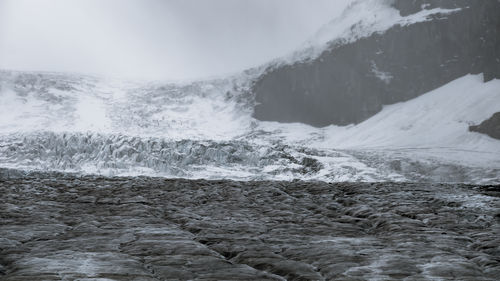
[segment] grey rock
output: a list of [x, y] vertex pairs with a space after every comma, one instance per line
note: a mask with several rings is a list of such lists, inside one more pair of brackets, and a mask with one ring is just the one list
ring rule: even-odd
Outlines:
[[482, 133], [487, 135], [493, 138], [500, 139], [500, 112], [497, 112], [490, 118], [484, 121], [480, 124], [475, 126], [470, 126], [469, 129], [470, 131]]
[[[445, 15], [436, 15], [432, 20], [405, 26], [395, 26], [382, 33], [377, 33], [350, 43], [333, 41], [328, 49], [314, 60], [286, 65], [271, 66], [255, 82], [252, 89], [258, 103], [255, 108], [254, 117], [260, 120], [286, 122], [300, 122], [320, 127], [333, 124], [344, 125], [361, 122], [379, 112], [386, 105], [409, 100], [439, 87], [453, 80], [468, 74], [484, 73], [485, 81], [500, 77], [500, 4], [497, 0], [423, 1], [397, 0], [394, 5], [405, 15], [419, 11], [423, 4], [430, 3], [429, 8], [438, 7], [451, 8], [460, 7], [460, 11]], [[386, 73], [391, 77], [390, 81], [381, 79], [374, 73], [374, 69]]]

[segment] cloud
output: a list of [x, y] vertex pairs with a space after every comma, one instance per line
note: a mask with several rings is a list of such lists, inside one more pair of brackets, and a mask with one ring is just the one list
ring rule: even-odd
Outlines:
[[261, 63], [291, 51], [302, 43], [322, 25], [341, 13], [350, 0], [209, 0], [0, 0], [0, 68], [29, 70], [66, 71], [155, 79], [182, 79], [218, 75], [241, 70]]

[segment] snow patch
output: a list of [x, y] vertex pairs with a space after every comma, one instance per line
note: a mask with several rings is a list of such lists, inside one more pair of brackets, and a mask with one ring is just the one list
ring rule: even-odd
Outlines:
[[382, 71], [377, 67], [376, 63], [372, 61], [372, 66], [371, 70], [374, 75], [379, 79], [382, 81], [387, 84], [390, 84], [393, 78], [394, 78], [391, 73]]

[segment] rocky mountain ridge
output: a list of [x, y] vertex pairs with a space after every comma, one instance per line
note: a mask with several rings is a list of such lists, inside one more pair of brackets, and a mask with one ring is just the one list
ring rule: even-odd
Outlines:
[[330, 125], [346, 125], [363, 121], [377, 113], [386, 105], [409, 100], [439, 87], [453, 80], [468, 74], [484, 73], [485, 82], [500, 77], [500, 4], [497, 0], [474, 1], [469, 0], [453, 1], [394, 1], [389, 9], [397, 9], [403, 17], [427, 9], [457, 9], [450, 13], [436, 13], [429, 16], [427, 20], [407, 25], [396, 25], [383, 32], [379, 32], [346, 44], [332, 40], [330, 47], [314, 60], [271, 67], [256, 80], [252, 88], [258, 104], [255, 108], [254, 117], [262, 121], [299, 122], [319, 127]]

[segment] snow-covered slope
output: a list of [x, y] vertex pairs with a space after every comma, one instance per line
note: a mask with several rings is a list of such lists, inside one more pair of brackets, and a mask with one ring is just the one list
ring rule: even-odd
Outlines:
[[500, 80], [494, 80], [484, 83], [482, 75], [467, 75], [428, 93], [409, 101], [385, 106], [383, 110], [371, 118], [355, 126], [341, 127], [332, 126], [326, 129], [327, 139], [325, 145], [340, 148], [375, 148], [380, 147], [407, 148], [450, 147], [474, 150], [490, 150], [500, 152], [500, 142], [489, 137], [476, 133], [469, 132], [468, 127], [474, 124], [478, 124], [500, 110]]
[[500, 79], [493, 80], [484, 84], [482, 75], [468, 75], [444, 86], [407, 102], [386, 106], [380, 113], [360, 124], [343, 128], [333, 127], [326, 130], [325, 140], [320, 146], [348, 149], [378, 150], [387, 154], [392, 151], [401, 154], [407, 154], [407, 158], [422, 159], [433, 159], [447, 163], [479, 167], [500, 169], [500, 141], [479, 133], [470, 132], [468, 128], [472, 125], [481, 123], [495, 113], [500, 111]]
[[[475, 182], [500, 182], [500, 141], [479, 133], [469, 131], [469, 125], [478, 124], [500, 110], [500, 79], [484, 83], [482, 75], [467, 75], [426, 94], [409, 101], [387, 106], [379, 113], [360, 124], [343, 127], [333, 126], [320, 129], [301, 124], [284, 124], [273, 122], [261, 122], [258, 128], [277, 139], [297, 145], [305, 145], [319, 149], [337, 149], [354, 156], [359, 160], [371, 167], [376, 167], [381, 170], [394, 168], [394, 160], [399, 164], [396, 172], [411, 174], [418, 170], [424, 174], [444, 166], [449, 167], [441, 171], [437, 179], [446, 181], [456, 173], [468, 173], [475, 169]], [[407, 171], [401, 171], [400, 162], [412, 163], [412, 167], [406, 167]], [[485, 171], [482, 175], [479, 170]]]
[[500, 79], [483, 83], [481, 75], [468, 75], [416, 99], [386, 107], [377, 115], [356, 126], [316, 128], [307, 125], [257, 121], [251, 117], [252, 100], [244, 88], [239, 89], [227, 81], [210, 81], [187, 85], [142, 85], [84, 77], [47, 74], [4, 73], [0, 95], [0, 167], [113, 175], [146, 175], [195, 178], [270, 179], [289, 180], [294, 179], [336, 181], [423, 181], [498, 182], [500, 178], [500, 141], [467, 130], [469, 125], [479, 123], [500, 109]]
[[195, 82], [184, 84], [144, 83], [102, 79], [93, 77], [66, 74], [46, 73], [0, 72], [0, 133], [28, 133], [40, 131], [63, 132], [92, 132], [106, 134], [121, 134], [131, 136], [165, 137], [169, 139], [195, 139], [228, 140], [243, 133], [248, 129], [252, 108], [252, 97], [245, 92], [245, 76], [234, 78]]

